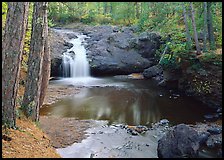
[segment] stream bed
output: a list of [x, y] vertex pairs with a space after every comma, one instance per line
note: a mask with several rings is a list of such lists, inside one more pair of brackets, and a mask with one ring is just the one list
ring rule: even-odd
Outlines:
[[67, 147], [57, 149], [58, 153], [63, 157], [83, 157], [107, 157], [105, 158], [114, 157], [114, 158], [121, 157], [127, 158], [130, 157], [146, 157], [150, 158], [157, 157], [157, 150], [158, 140], [164, 133], [167, 126], [161, 126], [157, 129], [149, 130], [143, 134], [133, 135], [127, 132], [127, 129], [122, 128], [121, 126], [145, 126], [149, 127], [163, 119], [167, 119], [169, 122], [169, 126], [171, 126], [182, 123], [189, 124], [196, 124], [196, 122], [204, 122], [204, 115], [211, 113], [213, 110], [191, 97], [174, 90], [167, 90], [156, 85], [156, 84], [153, 80], [133, 79], [125, 75], [119, 75], [121, 76], [95, 78], [91, 77], [83, 79], [63, 78], [58, 80], [50, 81], [50, 85], [57, 85], [69, 87], [78, 87], [82, 86], [79, 93], [63, 98], [50, 106], [41, 108], [40, 111], [41, 116], [54, 116], [66, 118], [74, 117], [80, 120], [94, 120], [97, 124], [86, 130], [87, 138], [80, 143], [75, 143]]

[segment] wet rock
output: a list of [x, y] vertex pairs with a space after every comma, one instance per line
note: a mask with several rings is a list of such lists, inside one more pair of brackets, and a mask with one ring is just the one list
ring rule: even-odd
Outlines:
[[166, 80], [164, 79], [162, 80], [158, 83], [158, 87], [159, 86], [165, 87], [167, 84]]
[[139, 133], [144, 133], [149, 129], [145, 126], [140, 125], [135, 127], [135, 131], [137, 131]]
[[206, 143], [206, 140], [207, 142], [209, 135], [210, 137], [210, 133], [208, 132], [201, 132], [203, 133], [199, 134], [199, 142], [201, 146], [202, 144]]
[[198, 133], [194, 130], [188, 126], [184, 124], [180, 124], [176, 126], [162, 137], [158, 142], [158, 147], [157, 149], [159, 158], [181, 158], [185, 157], [189, 158], [198, 157], [199, 144]]
[[206, 144], [209, 148], [220, 147], [222, 146], [222, 136], [218, 135], [212, 135], [214, 136], [210, 136], [206, 142]]
[[223, 131], [222, 130], [221, 128], [214, 127], [212, 127], [207, 130], [207, 131], [212, 134], [219, 134]]
[[128, 128], [127, 130], [127, 134], [128, 133], [134, 136], [138, 135], [138, 132], [133, 129]]
[[162, 119], [162, 121], [161, 119], [159, 123], [162, 125], [168, 124], [169, 122], [170, 121], [166, 119]]
[[64, 46], [68, 46], [66, 47], [71, 48], [73, 47], [73, 44], [66, 41], [64, 44]]
[[67, 33], [66, 35], [69, 39], [73, 39], [78, 38], [74, 33]]
[[160, 65], [156, 65], [151, 67], [150, 67], [144, 70], [143, 75], [145, 78], [151, 78], [157, 75], [162, 73], [163, 71], [161, 66]]

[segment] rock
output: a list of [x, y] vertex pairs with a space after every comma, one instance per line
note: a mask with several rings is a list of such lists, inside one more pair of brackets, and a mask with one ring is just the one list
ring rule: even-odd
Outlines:
[[63, 75], [62, 60], [62, 58], [55, 58], [51, 60], [51, 75], [50, 73], [51, 77], [62, 77]]
[[210, 135], [210, 133], [208, 132], [203, 132], [199, 134], [199, 141], [200, 145], [204, 144], [208, 139], [208, 138]]
[[73, 44], [66, 41], [66, 42], [63, 44], [69, 48], [69, 49], [73, 47]]
[[[127, 74], [141, 72], [146, 68], [152, 66], [154, 62], [153, 58], [155, 52], [148, 47], [147, 46], [147, 51], [143, 48], [144, 45], [151, 46], [155, 50], [159, 48], [159, 43], [155, 42], [154, 40], [150, 41], [148, 36], [148, 41], [140, 42], [139, 43], [138, 36], [134, 35], [132, 29], [128, 27], [121, 28], [121, 32], [119, 32], [120, 29], [113, 27], [100, 26], [102, 27], [97, 27], [97, 32], [93, 33], [91, 37], [87, 41], [87, 46], [86, 44], [87, 52], [87, 56], [89, 60], [90, 64], [91, 72], [92, 75], [101, 75], [105, 74], [109, 75], [110, 74], [114, 75], [121, 74]], [[146, 53], [151, 55], [149, 56], [142, 56], [141, 52], [148, 52]], [[97, 43], [94, 41], [98, 40]], [[151, 57], [147, 59], [146, 57]]]
[[[91, 75], [113, 75], [124, 74], [139, 73], [143, 72], [145, 68], [151, 67], [155, 62], [154, 56], [157, 49], [159, 49], [161, 36], [157, 33], [145, 32], [145, 36], [141, 35], [134, 34], [135, 27], [120, 27], [103, 25], [92, 27], [88, 26], [84, 27], [80, 27], [76, 32], [81, 32], [88, 35], [90, 38], [86, 39], [86, 44], [84, 44], [87, 51], [87, 58], [89, 62]], [[56, 62], [51, 69], [53, 70], [54, 75], [60, 75], [63, 73], [57, 73], [61, 67], [61, 59], [62, 55], [67, 49], [72, 47], [72, 44], [67, 41], [71, 38], [76, 38], [75, 32], [67, 32], [62, 29], [58, 30], [56, 29], [52, 29], [50, 40], [51, 42], [51, 56], [52, 62]], [[57, 58], [57, 60], [53, 59]]]
[[151, 78], [157, 75], [162, 73], [163, 71], [161, 66], [160, 65], [156, 65], [151, 67], [150, 67], [144, 70], [143, 75], [145, 78]]
[[75, 34], [76, 33], [67, 33], [66, 35], [69, 39], [73, 39], [78, 38]]
[[128, 133], [135, 136], [138, 135], [138, 132], [130, 128], [128, 128], [127, 130], [127, 134]]
[[168, 122], [170, 121], [166, 119], [162, 119], [162, 121], [161, 119], [159, 123], [163, 125], [166, 124], [170, 123]]
[[221, 128], [214, 127], [212, 127], [207, 130], [207, 131], [212, 134], [219, 134], [223, 131], [222, 130]]
[[212, 135], [214, 136], [210, 136], [206, 142], [206, 144], [209, 148], [222, 147], [222, 136], [218, 135]]
[[152, 32], [144, 32], [140, 34], [138, 38], [138, 44], [139, 54], [143, 56], [142, 57], [149, 59], [154, 57], [155, 54], [157, 49], [159, 49], [159, 47], [161, 44], [161, 37], [158, 33]]
[[159, 86], [165, 87], [167, 85], [167, 81], [164, 79], [162, 80], [158, 83], [158, 87]]
[[184, 124], [179, 124], [173, 128], [173, 130], [168, 131], [158, 142], [158, 147], [157, 149], [159, 158], [184, 158], [182, 157], [193, 158], [198, 157], [199, 143], [198, 134], [195, 130]]

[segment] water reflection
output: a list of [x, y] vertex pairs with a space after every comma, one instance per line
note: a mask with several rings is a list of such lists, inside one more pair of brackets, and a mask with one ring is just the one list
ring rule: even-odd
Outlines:
[[64, 117], [75, 117], [80, 119], [84, 119], [107, 120], [111, 123], [125, 123], [131, 125], [149, 125], [160, 120], [164, 118], [168, 119], [171, 123], [175, 124], [180, 123], [192, 123], [199, 122], [203, 121], [203, 115], [211, 111], [206, 106], [199, 102], [195, 100], [191, 97], [181, 96], [177, 98], [170, 98], [171, 96], [169, 92], [157, 87], [148, 81], [128, 81], [133, 85], [126, 85], [126, 87], [110, 86], [105, 87], [101, 87], [83, 88], [80, 93], [61, 100], [49, 107], [43, 108], [42, 107], [40, 111], [41, 115], [54, 115]]

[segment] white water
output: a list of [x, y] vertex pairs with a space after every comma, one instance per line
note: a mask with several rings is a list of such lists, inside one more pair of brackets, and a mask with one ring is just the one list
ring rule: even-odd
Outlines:
[[63, 54], [63, 76], [66, 77], [79, 78], [90, 77], [90, 69], [88, 61], [86, 57], [86, 51], [83, 45], [84, 39], [87, 36], [83, 35], [77, 35], [78, 38], [74, 39], [71, 39], [69, 42], [73, 44], [73, 47], [69, 49], [64, 53]]

